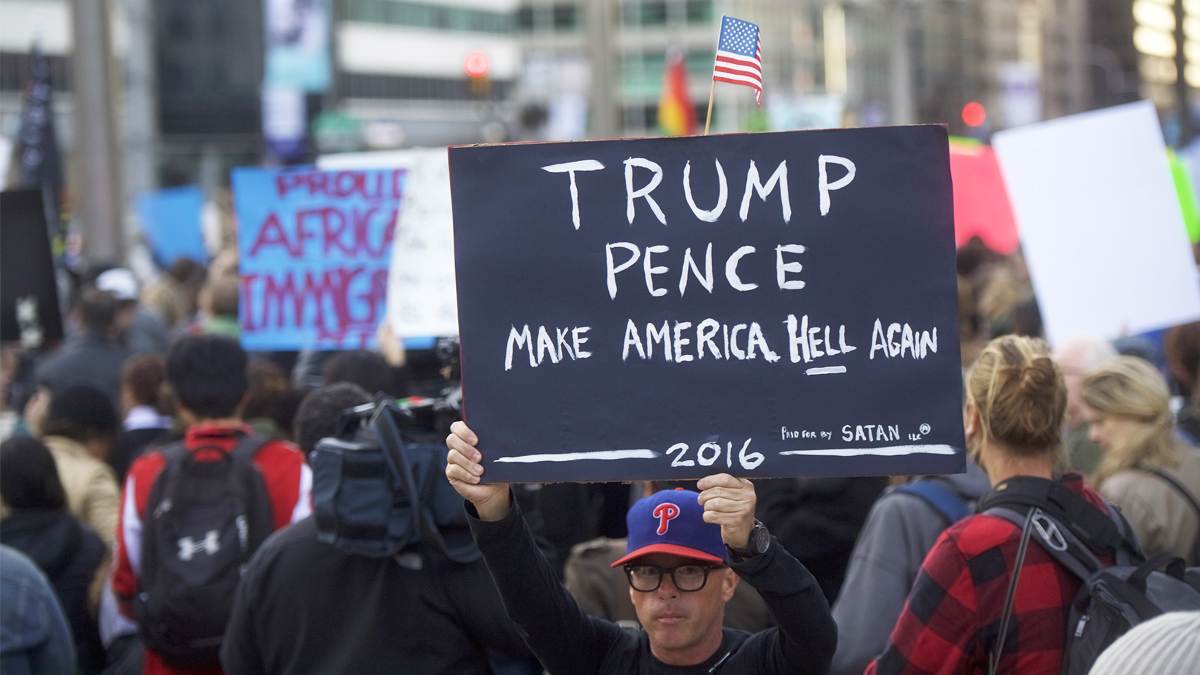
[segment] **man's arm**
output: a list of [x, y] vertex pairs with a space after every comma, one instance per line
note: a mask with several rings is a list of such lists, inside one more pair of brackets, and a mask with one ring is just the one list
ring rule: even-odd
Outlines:
[[[811, 573], [772, 537], [766, 552], [746, 557], [731, 555], [730, 566], [760, 593], [778, 624], [778, 629], [764, 631], [751, 637], [743, 647], [746, 660], [759, 662], [759, 672], [799, 674], [826, 673], [837, 643], [837, 628], [832, 619], [825, 596]], [[749, 543], [749, 534], [754, 527], [755, 491], [751, 482], [725, 474], [705, 477], [698, 484], [702, 491], [699, 502], [705, 506], [704, 520], [722, 525], [722, 538], [730, 549], [746, 549]]]
[[468, 503], [467, 511], [470, 528], [503, 601], [507, 613], [542, 664], [552, 673], [597, 673], [604, 657], [615, 643], [626, 637], [624, 631], [614, 624], [584, 614], [558, 580], [557, 575], [538, 547], [506, 484], [482, 484], [482, 456], [475, 446], [479, 439], [462, 423], [456, 421], [446, 442], [449, 450], [446, 474], [451, 484]]

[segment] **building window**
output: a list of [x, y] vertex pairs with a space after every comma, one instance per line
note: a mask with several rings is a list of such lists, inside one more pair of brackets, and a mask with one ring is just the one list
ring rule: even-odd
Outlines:
[[[512, 32], [515, 17], [509, 13], [421, 3], [390, 0], [349, 0], [346, 5], [345, 20], [362, 22], [459, 31], [507, 34]], [[517, 22], [522, 21], [518, 11]]]
[[687, 0], [686, 5], [686, 19], [688, 23], [706, 23], [711, 21], [713, 17], [713, 7], [712, 0]]
[[[30, 55], [25, 53], [2, 52], [0, 56], [0, 91], [22, 91], [28, 80], [32, 79], [30, 60]], [[69, 68], [68, 58], [60, 56], [45, 56], [50, 68], [50, 76], [52, 89], [57, 92], [70, 91]]]

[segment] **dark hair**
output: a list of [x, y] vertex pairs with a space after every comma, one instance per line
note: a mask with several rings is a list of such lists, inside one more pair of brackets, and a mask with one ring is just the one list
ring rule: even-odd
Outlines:
[[120, 422], [115, 408], [109, 397], [98, 389], [85, 385], [76, 385], [52, 393], [50, 405], [43, 431], [45, 435], [63, 436], [84, 443], [97, 439], [112, 439], [118, 434]]
[[113, 328], [120, 305], [112, 293], [94, 288], [89, 288], [83, 292], [78, 307], [78, 312], [81, 322], [85, 329], [93, 333], [106, 334]]
[[0, 443], [0, 494], [10, 507], [16, 509], [61, 509], [66, 507], [66, 497], [53, 456], [44, 444], [34, 438], [26, 436], [17, 436]]
[[161, 407], [160, 394], [162, 385], [165, 381], [165, 360], [157, 354], [142, 354], [131, 357], [127, 360], [122, 369], [122, 385], [129, 387], [136, 405], [152, 406], [162, 412]]
[[167, 274], [179, 283], [184, 284], [199, 285], [202, 281], [206, 274], [206, 269], [199, 263], [191, 258], [181, 257], [171, 264], [167, 270]]
[[290, 438], [299, 406], [306, 397], [308, 391], [287, 386], [282, 388], [250, 388], [242, 414], [243, 419], [265, 418], [270, 419], [283, 434]]
[[1182, 387], [1182, 393], [1190, 395], [1197, 384], [1196, 374], [1200, 367], [1200, 321], [1169, 328], [1163, 338], [1163, 348], [1169, 370]]
[[341, 353], [330, 359], [322, 368], [322, 383], [327, 386], [340, 382], [348, 382], [357, 385], [372, 395], [381, 391], [392, 393], [393, 378], [391, 368], [380, 354], [365, 350], [354, 350]]
[[166, 377], [179, 403], [202, 419], [228, 418], [234, 415], [248, 389], [246, 354], [236, 340], [220, 335], [183, 336], [171, 347], [166, 359]]
[[301, 403], [295, 417], [294, 426], [294, 434], [295, 442], [305, 454], [311, 453], [319, 439], [332, 435], [341, 412], [345, 409], [372, 402], [371, 395], [358, 386], [351, 383], [343, 382], [322, 387], [311, 392]]

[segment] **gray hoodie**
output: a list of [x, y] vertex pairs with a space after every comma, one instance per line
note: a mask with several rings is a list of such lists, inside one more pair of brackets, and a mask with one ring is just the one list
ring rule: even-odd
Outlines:
[[[942, 532], [949, 526], [948, 520], [921, 497], [892, 489], [884, 493], [874, 504], [854, 547], [842, 589], [831, 611], [838, 627], [839, 640], [830, 675], [860, 675], [871, 661], [883, 652], [914, 580], [926, 555]], [[965, 501], [973, 511], [975, 503], [991, 489], [988, 477], [980, 467], [968, 459], [967, 473], [926, 479], [941, 482]]]

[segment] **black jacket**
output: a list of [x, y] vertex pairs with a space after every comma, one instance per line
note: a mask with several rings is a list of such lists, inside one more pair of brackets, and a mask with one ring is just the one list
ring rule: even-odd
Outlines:
[[104, 651], [100, 641], [96, 618], [89, 609], [89, 589], [105, 557], [105, 545], [96, 532], [82, 523], [66, 509], [17, 509], [0, 522], [0, 541], [20, 551], [33, 560], [49, 579], [61, 603], [71, 627], [80, 669], [84, 673], [100, 672], [104, 665]]
[[492, 649], [507, 657], [529, 657], [529, 652], [504, 613], [499, 597], [482, 560], [466, 565], [455, 563], [432, 551], [407, 552], [390, 559], [348, 554], [334, 545], [318, 541], [315, 521], [311, 516], [275, 533], [258, 549], [240, 583], [220, 656], [225, 673], [258, 674], [342, 673], [368, 675], [373, 673], [440, 674], [491, 674], [487, 652]]
[[35, 372], [35, 379], [38, 385], [45, 386], [55, 393], [71, 386], [86, 385], [96, 388], [109, 396], [116, 410], [120, 410], [120, 392], [121, 370], [130, 353], [115, 343], [99, 335], [84, 333], [68, 339], [58, 351], [44, 357], [38, 362]]
[[743, 580], [751, 584], [763, 597], [779, 627], [754, 633], [724, 628], [722, 644], [707, 662], [688, 667], [666, 665], [653, 656], [646, 632], [626, 630], [611, 622], [584, 614], [555, 576], [548, 562], [538, 549], [516, 503], [501, 521], [483, 523], [469, 506], [470, 525], [508, 611], [536, 655], [553, 675], [826, 675], [836, 646], [837, 631], [826, 600], [811, 573], [773, 539], [766, 553], [730, 565]]

